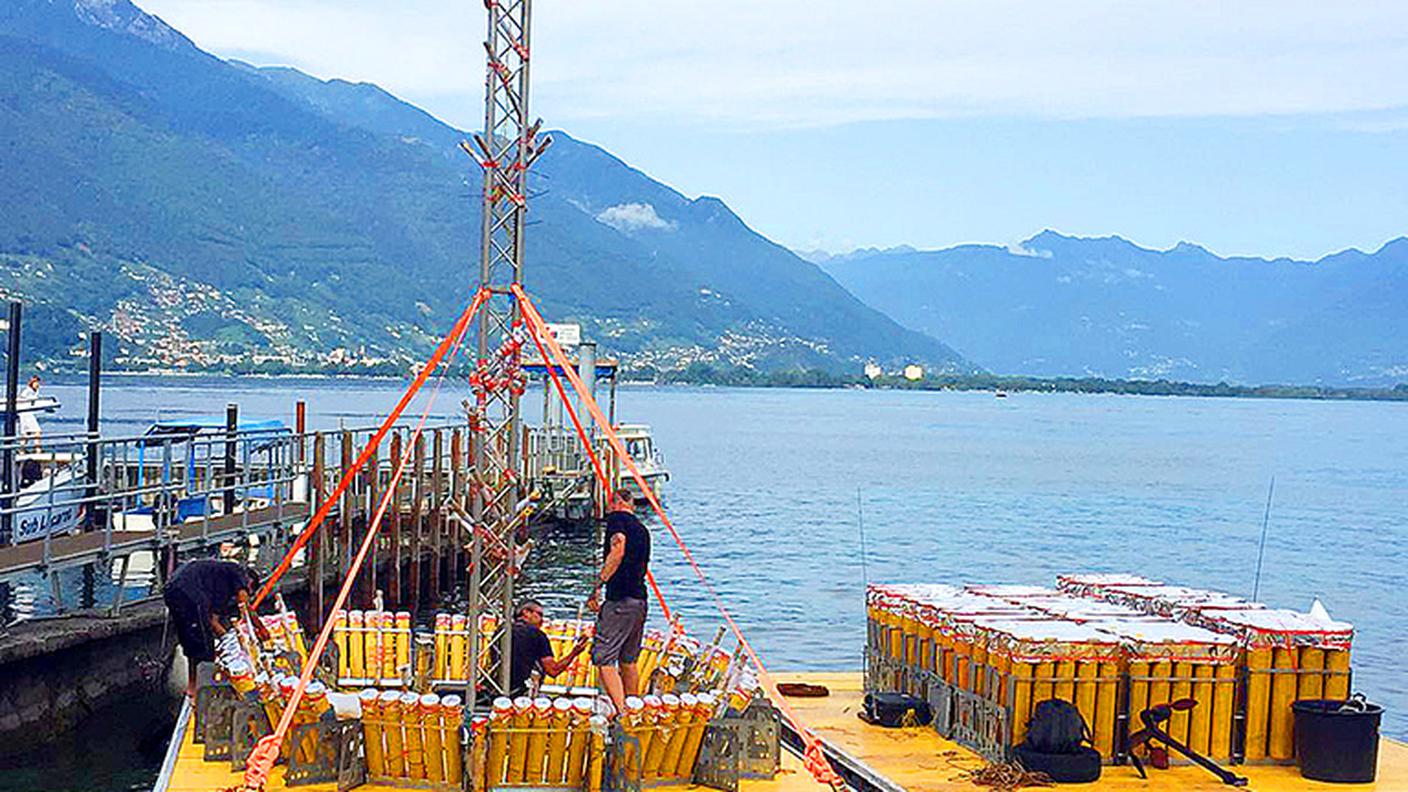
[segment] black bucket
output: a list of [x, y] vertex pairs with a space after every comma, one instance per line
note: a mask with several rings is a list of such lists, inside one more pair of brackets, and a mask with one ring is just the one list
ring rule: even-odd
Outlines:
[[1313, 780], [1344, 783], [1367, 783], [1375, 780], [1382, 706], [1366, 702], [1361, 695], [1349, 700], [1302, 700], [1293, 702], [1295, 751], [1302, 776]]

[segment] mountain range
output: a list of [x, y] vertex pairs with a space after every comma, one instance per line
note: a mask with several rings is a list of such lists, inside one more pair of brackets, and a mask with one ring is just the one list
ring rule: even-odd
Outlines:
[[1218, 256], [1199, 246], [1183, 242], [1168, 250], [1148, 250], [1119, 237], [1075, 238], [1047, 230], [1015, 246], [965, 245], [932, 252], [901, 248], [812, 257], [850, 291], [910, 327], [947, 341], [978, 365], [996, 373], [1044, 376], [1091, 376], [1207, 382], [1319, 384], [1337, 386], [1383, 386], [1408, 381], [1408, 238], [1397, 238], [1370, 254], [1352, 249], [1313, 261]]
[[[0, 295], [26, 300], [26, 359], [81, 355], [81, 333], [106, 329], [114, 363], [131, 368], [294, 370], [358, 367], [401, 370], [430, 347], [468, 299], [477, 270], [479, 173], [456, 146], [466, 135], [372, 85], [318, 80], [291, 69], [258, 68], [217, 58], [126, 0], [8, 0], [0, 10], [0, 206]], [[697, 362], [772, 370], [804, 367], [853, 372], [872, 358], [893, 366], [917, 360], [933, 370], [963, 372], [973, 367], [939, 340], [905, 328], [850, 294], [819, 268], [759, 235], [715, 197], [687, 198], [594, 146], [554, 132], [555, 142], [535, 168], [524, 281], [550, 319], [583, 323], [584, 333], [637, 368], [678, 369]]]

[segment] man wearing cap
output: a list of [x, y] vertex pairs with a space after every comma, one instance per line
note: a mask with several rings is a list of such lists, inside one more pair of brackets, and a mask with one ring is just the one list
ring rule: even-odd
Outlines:
[[540, 670], [545, 679], [557, 676], [569, 668], [577, 656], [585, 649], [587, 638], [585, 634], [579, 635], [573, 646], [562, 659], [555, 658], [549, 639], [542, 629], [545, 617], [542, 605], [537, 600], [529, 599], [522, 602], [518, 607], [512, 627], [512, 651], [510, 670], [510, 698], [529, 694], [529, 682], [533, 671]]
[[[228, 620], [237, 618], [247, 606], [260, 581], [255, 572], [236, 563], [214, 559], [198, 559], [186, 563], [177, 569], [163, 589], [163, 597], [174, 625], [175, 633], [188, 662], [188, 682], [186, 695], [195, 698], [198, 663], [213, 660], [215, 656], [215, 641], [229, 630]], [[256, 634], [261, 641], [269, 641], [269, 634], [260, 619], [251, 619]]]
[[[592, 663], [598, 667], [600, 678], [618, 713], [624, 711], [626, 697], [639, 695], [639, 683], [637, 665], [647, 612], [646, 582], [651, 542], [649, 532], [635, 516], [633, 496], [628, 490], [618, 489], [612, 495], [606, 524], [603, 567], [587, 604], [597, 615], [592, 655]], [[604, 587], [604, 602], [598, 595]]]

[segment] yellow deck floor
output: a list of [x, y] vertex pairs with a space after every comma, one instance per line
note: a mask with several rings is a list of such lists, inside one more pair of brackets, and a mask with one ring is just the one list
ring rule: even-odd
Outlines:
[[[888, 729], [868, 725], [856, 717], [862, 705], [862, 679], [859, 673], [777, 674], [779, 680], [827, 685], [831, 695], [822, 699], [788, 699], [800, 718], [830, 745], [858, 759], [910, 792], [943, 792], [982, 789], [961, 778], [964, 769], [981, 767], [982, 763], [973, 753], [941, 738], [930, 728]], [[1292, 790], [1345, 790], [1408, 791], [1408, 745], [1385, 739], [1380, 746], [1377, 783], [1361, 785], [1329, 784], [1304, 780], [1295, 767], [1238, 765], [1230, 769], [1250, 779], [1248, 789], [1264, 792], [1288, 792]], [[1149, 769], [1149, 780], [1142, 780], [1131, 766], [1106, 766], [1100, 781], [1090, 784], [1061, 784], [1059, 790], [1174, 792], [1230, 789], [1206, 771], [1195, 766], [1179, 766], [1166, 770]]]
[[[800, 718], [831, 746], [855, 758], [910, 792], [940, 792], [981, 790], [962, 777], [964, 770], [982, 766], [981, 760], [964, 748], [943, 739], [929, 728], [887, 729], [867, 725], [856, 717], [863, 697], [860, 673], [778, 673], [779, 680], [827, 685], [831, 695], [817, 699], [788, 699]], [[1325, 784], [1304, 780], [1294, 767], [1236, 766], [1233, 771], [1250, 779], [1249, 789], [1259, 792], [1290, 792], [1294, 790], [1342, 790], [1408, 791], [1408, 745], [1385, 738], [1380, 747], [1377, 783], [1364, 785]], [[1194, 792], [1230, 789], [1203, 769], [1186, 765], [1166, 770], [1149, 770], [1149, 780], [1141, 780], [1131, 766], [1107, 766], [1099, 783], [1058, 786], [1063, 790], [1098, 790], [1102, 792]], [[188, 728], [181, 736], [180, 752], [167, 792], [216, 792], [240, 784], [241, 775], [230, 772], [228, 762], [206, 763]], [[811, 792], [818, 789], [796, 759], [784, 750], [783, 769], [773, 781], [744, 781], [739, 792]], [[274, 770], [268, 790], [284, 790], [282, 766]], [[368, 792], [389, 792], [407, 787], [369, 784], [359, 788]], [[293, 787], [308, 792], [335, 792], [335, 784]]]

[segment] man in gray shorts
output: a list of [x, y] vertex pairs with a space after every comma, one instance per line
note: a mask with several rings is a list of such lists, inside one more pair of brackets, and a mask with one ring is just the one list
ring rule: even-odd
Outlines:
[[[597, 616], [591, 662], [598, 667], [601, 680], [618, 713], [624, 711], [626, 697], [639, 695], [639, 681], [637, 665], [647, 611], [645, 580], [649, 561], [651, 539], [648, 531], [635, 516], [633, 495], [619, 488], [612, 496], [606, 524], [603, 566], [587, 605]], [[604, 602], [597, 596], [604, 585], [605, 592]]]

